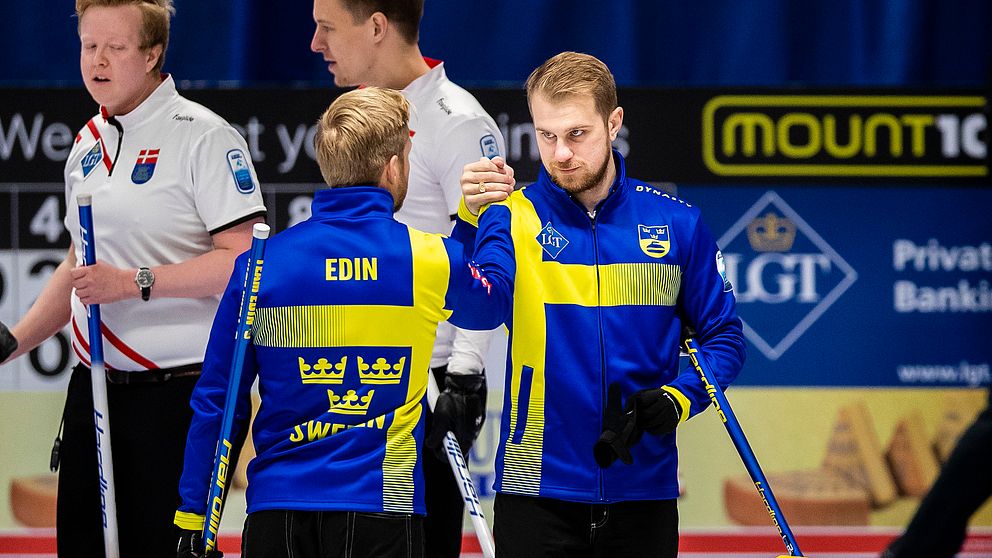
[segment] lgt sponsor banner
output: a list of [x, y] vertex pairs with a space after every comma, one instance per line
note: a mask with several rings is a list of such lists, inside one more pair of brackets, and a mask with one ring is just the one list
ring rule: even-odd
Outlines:
[[749, 359], [738, 381], [741, 385], [880, 386], [975, 386], [989, 383], [992, 347], [986, 339], [992, 325], [992, 226], [986, 214], [992, 203], [992, 191], [986, 189], [945, 187], [934, 190], [907, 187], [863, 188], [842, 185], [791, 187], [739, 187], [683, 185], [678, 195], [700, 207], [723, 252], [728, 279], [733, 284], [749, 347]]

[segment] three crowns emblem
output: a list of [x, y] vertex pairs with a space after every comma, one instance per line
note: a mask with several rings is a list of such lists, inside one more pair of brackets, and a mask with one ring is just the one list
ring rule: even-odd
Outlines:
[[[350, 366], [355, 367], [349, 361], [357, 364], [358, 379], [361, 384], [378, 385], [395, 385], [401, 383], [410, 355], [399, 356], [396, 362], [387, 357], [397, 358], [395, 354], [383, 356], [375, 356], [375, 348], [366, 349], [364, 355], [343, 355], [338, 358], [333, 355], [331, 359], [321, 357], [309, 362], [304, 356], [297, 356], [297, 360], [301, 382], [305, 384], [325, 384], [340, 385], [345, 383], [345, 377]], [[344, 386], [326, 390], [329, 404], [328, 412], [343, 415], [367, 415], [375, 392], [372, 388], [365, 394], [360, 394], [360, 389], [349, 389]]]

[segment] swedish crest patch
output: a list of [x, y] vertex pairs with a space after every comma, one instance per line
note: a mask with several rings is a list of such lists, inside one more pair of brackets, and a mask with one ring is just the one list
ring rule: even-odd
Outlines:
[[647, 255], [653, 258], [662, 258], [670, 251], [670, 242], [669, 229], [668, 225], [652, 226], [638, 225], [639, 244], [642, 251]]

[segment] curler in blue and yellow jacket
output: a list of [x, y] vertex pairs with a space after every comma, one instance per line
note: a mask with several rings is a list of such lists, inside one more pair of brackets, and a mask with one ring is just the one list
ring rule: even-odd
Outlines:
[[475, 230], [480, 235], [510, 228], [516, 267], [499, 447], [497, 452], [495, 489], [500, 492], [593, 503], [678, 497], [676, 434], [645, 435], [631, 449], [633, 463], [599, 468], [591, 451], [602, 431], [608, 386], [618, 383], [625, 403], [634, 392], [664, 386], [682, 404], [682, 421], [704, 410], [711, 402], [698, 376], [690, 368], [680, 373], [678, 348], [683, 317], [690, 322], [722, 389], [739, 374], [745, 357], [745, 346], [732, 288], [723, 271], [721, 254], [695, 207], [644, 182], [627, 177], [623, 157], [614, 151], [617, 179], [592, 216], [541, 169], [537, 182], [513, 193], [507, 200], [487, 207], [477, 219], [461, 206], [455, 237], [470, 241]]
[[[273, 509], [425, 513], [421, 461], [427, 376], [437, 323], [447, 319], [462, 328], [491, 329], [502, 323], [509, 309], [509, 281], [514, 271], [507, 230], [479, 238], [478, 263], [470, 263], [457, 241], [413, 230], [393, 219], [393, 197], [382, 188], [358, 186], [316, 191], [310, 219], [274, 236], [267, 242], [253, 327], [253, 344], [249, 347], [239, 390], [235, 429], [244, 432], [249, 414], [251, 386], [257, 375], [262, 403], [252, 427], [256, 454], [248, 468], [247, 512]], [[238, 260], [214, 321], [202, 373], [191, 402], [194, 415], [188, 439], [180, 488], [182, 500], [175, 522], [185, 529], [201, 530], [231, 362], [242, 286], [247, 260], [244, 254]]]

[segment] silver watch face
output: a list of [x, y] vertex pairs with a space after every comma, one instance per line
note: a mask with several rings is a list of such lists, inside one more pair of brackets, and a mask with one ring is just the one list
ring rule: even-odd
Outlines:
[[155, 278], [153, 273], [150, 269], [142, 268], [137, 273], [135, 279], [136, 284], [141, 288], [150, 288], [154, 283]]

